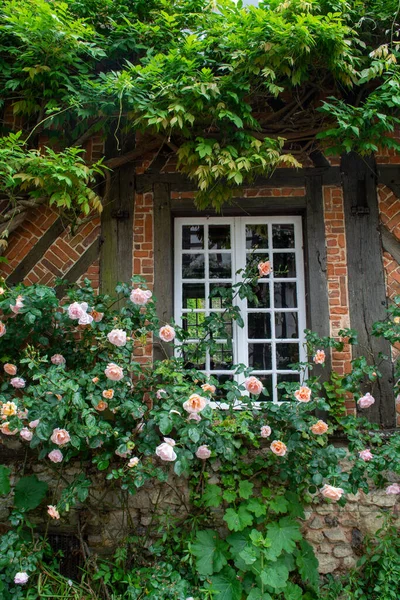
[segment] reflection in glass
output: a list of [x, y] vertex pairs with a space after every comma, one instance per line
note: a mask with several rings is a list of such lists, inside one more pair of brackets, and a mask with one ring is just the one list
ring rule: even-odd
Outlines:
[[192, 225], [190, 226], [182, 226], [182, 249], [204, 249], [204, 225]]
[[297, 307], [297, 303], [296, 282], [280, 282], [274, 284], [274, 303], [276, 308], [293, 308]]
[[255, 339], [271, 339], [271, 315], [268, 313], [248, 313], [248, 338]]
[[[300, 378], [300, 374], [291, 373], [289, 374], [277, 374], [277, 384], [285, 382], [291, 383], [292, 382], [298, 382], [299, 384]], [[279, 389], [279, 387], [277, 391], [278, 393], [278, 401], [285, 401], [294, 400], [294, 396], [287, 393], [286, 389]]]
[[292, 338], [298, 338], [298, 313], [294, 312], [292, 313], [286, 312], [284, 313], [275, 313], [275, 337], [287, 339]]
[[258, 378], [260, 379], [264, 386], [264, 390], [263, 391], [260, 395], [257, 400], [260, 401], [272, 401], [273, 399], [273, 386], [272, 375], [265, 375], [261, 376], [257, 375]]
[[274, 277], [296, 277], [295, 253], [275, 253], [273, 261], [274, 267]]
[[248, 300], [248, 308], [270, 308], [270, 302], [269, 283], [264, 283], [260, 282], [253, 286], [253, 290], [257, 298], [258, 302], [254, 300]]
[[295, 248], [294, 235], [294, 224], [288, 224], [286, 225], [282, 224], [272, 225], [273, 248]]
[[299, 347], [298, 343], [276, 343], [276, 359], [277, 369], [285, 370], [290, 368], [290, 364], [299, 362]]
[[210, 278], [217, 279], [226, 279], [231, 278], [231, 253], [209, 253], [209, 274]]
[[232, 366], [233, 362], [233, 355], [232, 340], [228, 339], [225, 343], [216, 344], [216, 348], [211, 352], [210, 359], [210, 366], [211, 370], [230, 370]]
[[252, 249], [259, 248], [261, 249], [268, 248], [268, 227], [265, 223], [260, 225], [246, 225], [246, 249]]
[[182, 305], [184, 309], [205, 309], [205, 285], [200, 283], [184, 283], [182, 286]]
[[206, 317], [204, 312], [199, 313], [197, 312], [190, 312], [182, 314], [182, 326], [184, 330], [188, 332], [189, 336], [196, 339], [205, 336], [205, 331], [203, 324]]
[[182, 254], [182, 277], [185, 279], [199, 279], [205, 277], [204, 254]]
[[209, 225], [209, 230], [208, 237], [209, 235], [208, 244], [209, 249], [231, 249], [230, 225]]
[[248, 347], [249, 367], [252, 367], [256, 370], [271, 370], [272, 366], [272, 360], [271, 345], [264, 343], [250, 343]]
[[231, 284], [216, 283], [212, 283], [210, 286], [210, 296], [209, 300], [210, 308], [216, 309], [220, 309], [225, 308], [232, 305], [232, 289]]

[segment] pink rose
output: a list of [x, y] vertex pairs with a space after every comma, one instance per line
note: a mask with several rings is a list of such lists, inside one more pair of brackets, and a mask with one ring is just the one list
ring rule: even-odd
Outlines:
[[93, 317], [89, 314], [85, 312], [84, 312], [79, 319], [78, 324], [84, 326], [92, 323], [93, 321]]
[[12, 311], [14, 314], [18, 314], [19, 313], [21, 308], [23, 308], [24, 304], [23, 301], [23, 297], [20, 295], [19, 295], [16, 300], [15, 306], [10, 304], [10, 307]]
[[29, 427], [34, 429], [35, 428], [37, 427], [40, 421], [41, 420], [38, 419], [34, 420], [30, 422], [29, 423]]
[[6, 363], [3, 368], [4, 368], [5, 373], [9, 374], [7, 375], [15, 376], [17, 372], [17, 368], [14, 364]]
[[31, 441], [33, 436], [33, 433], [27, 428], [23, 428], [20, 432], [20, 437], [26, 441]]
[[87, 303], [81, 303], [75, 302], [68, 306], [68, 315], [70, 319], [75, 320], [79, 320], [87, 311], [88, 306]]
[[386, 494], [391, 495], [400, 494], [400, 484], [396, 483], [389, 485], [386, 489]]
[[274, 454], [275, 454], [279, 456], [285, 456], [285, 455], [287, 451], [287, 447], [282, 441], [276, 440], [271, 443], [270, 448]]
[[357, 401], [358, 406], [363, 409], [369, 407], [375, 403], [375, 399], [374, 398], [370, 393], [367, 393]]
[[132, 452], [132, 450], [127, 450], [126, 452], [122, 452], [117, 449], [116, 451], [115, 449], [115, 454], [120, 457], [123, 458], [127, 458]]
[[99, 312], [95, 310], [92, 310], [91, 313], [90, 313], [93, 318], [94, 322], [99, 323], [97, 322], [101, 322], [104, 316], [104, 313]]
[[374, 457], [369, 448], [359, 452], [359, 456], [362, 460], [367, 462], [368, 461], [372, 460]]
[[326, 483], [320, 491], [322, 495], [326, 498], [336, 501], [340, 500], [345, 491], [341, 488], [337, 488], [333, 486], [327, 484]]
[[200, 422], [202, 420], [200, 415], [197, 413], [190, 413], [187, 419], [187, 421], [193, 420], [197, 422]]
[[176, 460], [177, 456], [174, 450], [173, 451], [173, 446], [175, 446], [175, 441], [170, 438], [164, 438], [164, 443], [160, 444], [156, 449], [156, 455], [160, 457], [163, 461], [172, 462]]
[[126, 332], [120, 329], [113, 329], [107, 336], [108, 339], [110, 343], [118, 347], [121, 347], [126, 345]]
[[171, 342], [175, 337], [175, 332], [174, 328], [169, 325], [167, 325], [162, 327], [159, 331], [159, 338], [165, 342]]
[[19, 585], [23, 585], [27, 583], [29, 579], [29, 577], [27, 573], [25, 572], [17, 572], [14, 578], [14, 583]]
[[189, 413], [198, 413], [202, 411], [209, 403], [208, 399], [197, 394], [192, 394], [187, 401], [183, 402], [183, 408]]
[[61, 451], [57, 449], [54, 450], [53, 450], [48, 454], [48, 458], [54, 463], [59, 463], [63, 461], [63, 455]]
[[67, 363], [66, 362], [65, 358], [60, 354], [56, 354], [52, 356], [50, 360], [51, 360], [52, 364], [57, 365], [57, 366], [60, 365]]
[[123, 369], [114, 363], [109, 363], [106, 368], [104, 372], [107, 378], [113, 381], [120, 381], [124, 376]]
[[146, 304], [150, 300], [152, 296], [152, 292], [149, 290], [143, 290], [139, 288], [135, 288], [137, 289], [132, 290], [130, 296], [130, 298], [131, 302], [137, 305], [142, 306]]
[[55, 428], [53, 431], [51, 438], [50, 438], [53, 443], [60, 446], [64, 445], [70, 442], [70, 437], [69, 433], [65, 429]]
[[137, 457], [133, 457], [129, 460], [128, 464], [128, 468], [134, 468], [140, 461], [141, 460]]
[[246, 379], [245, 379], [244, 383], [246, 390], [250, 393], [255, 395], [259, 395], [263, 390], [263, 385], [261, 381], [257, 378], [253, 376], [250, 377]]
[[157, 390], [156, 395], [157, 399], [162, 399], [163, 395], [163, 394], [167, 394], [166, 390], [162, 389], [158, 389], [160, 390]]
[[266, 261], [264, 262], [260, 262], [258, 265], [259, 277], [266, 277], [270, 274], [271, 270], [271, 266], [270, 261]]
[[60, 515], [58, 510], [57, 510], [56, 506], [52, 505], [48, 505], [48, 509], [47, 512], [51, 518], [56, 519], [60, 519]]
[[294, 395], [296, 399], [300, 402], [309, 402], [311, 399], [311, 389], [306, 386], [301, 386], [299, 389], [294, 392]]
[[313, 358], [314, 363], [317, 364], [324, 364], [326, 359], [326, 356], [324, 350], [317, 350]]
[[196, 452], [196, 456], [200, 459], [204, 460], [208, 459], [211, 455], [211, 451], [209, 450], [207, 445], [203, 445], [199, 447]]
[[10, 430], [8, 421], [6, 422], [1, 425], [0, 430], [4, 435], [8, 435], [12, 436], [17, 434], [18, 433], [18, 429]]
[[312, 433], [316, 434], [317, 435], [322, 435], [326, 433], [328, 429], [328, 426], [324, 421], [320, 420], [316, 422], [318, 423], [313, 424], [310, 429], [311, 429]]
[[21, 389], [25, 387], [26, 383], [24, 379], [19, 377], [15, 377], [10, 380], [10, 383], [13, 387], [17, 389]]
[[271, 434], [272, 431], [270, 426], [266, 425], [265, 425], [261, 427], [260, 434], [262, 438], [268, 438]]
[[215, 393], [216, 389], [217, 388], [213, 385], [208, 383], [206, 383], [201, 386], [201, 387], [203, 390], [203, 391], [212, 393], [213, 394]]
[[6, 332], [6, 327], [0, 320], [0, 337], [4, 336]]

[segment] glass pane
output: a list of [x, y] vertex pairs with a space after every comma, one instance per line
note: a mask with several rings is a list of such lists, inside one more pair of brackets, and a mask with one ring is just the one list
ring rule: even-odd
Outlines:
[[192, 283], [186, 284], [184, 283], [182, 286], [182, 305], [184, 309], [205, 309], [205, 285], [203, 284]]
[[253, 273], [259, 276], [259, 272], [257, 266], [260, 262], [267, 262], [269, 259], [269, 255], [265, 253], [261, 252], [254, 252], [250, 253], [247, 253], [246, 259], [246, 263], [247, 267], [251, 269]]
[[230, 225], [209, 225], [209, 234], [208, 245], [209, 249], [231, 249]]
[[210, 286], [210, 295], [209, 302], [210, 308], [217, 309], [227, 308], [225, 307], [232, 305], [232, 288], [230, 284], [212, 283]]
[[297, 301], [296, 282], [280, 282], [274, 284], [274, 303], [276, 308], [293, 308], [297, 307]]
[[205, 313], [193, 313], [186, 313], [182, 315], [182, 326], [184, 330], [188, 332], [191, 338], [199, 338], [205, 336], [205, 329], [203, 328], [203, 324], [206, 317]]
[[271, 345], [262, 343], [252, 343], [248, 345], [249, 366], [257, 370], [271, 370], [272, 366], [271, 351]]
[[258, 283], [253, 286], [253, 290], [257, 298], [258, 302], [254, 300], [248, 300], [248, 308], [270, 308], [270, 302], [269, 283]]
[[296, 277], [295, 254], [293, 253], [275, 253], [273, 261], [274, 267], [274, 277]]
[[226, 279], [231, 278], [231, 253], [223, 254], [219, 254], [209, 253], [209, 274], [210, 278], [217, 279]]
[[232, 320], [228, 314], [221, 313], [211, 313], [210, 316], [213, 321], [212, 323], [213, 339], [219, 339], [232, 338]]
[[260, 379], [264, 386], [264, 390], [263, 391], [257, 399], [259, 401], [272, 401], [273, 399], [273, 386], [272, 375], [267, 375], [263, 376], [256, 376]]
[[280, 225], [272, 225], [273, 248], [295, 248], [294, 237], [294, 224]]
[[248, 337], [254, 339], [271, 339], [271, 315], [268, 313], [248, 313]]
[[217, 379], [219, 384], [215, 387], [217, 388], [215, 394], [213, 394], [213, 400], [218, 399], [218, 400], [226, 402], [226, 398], [227, 390], [223, 389], [223, 387], [222, 387], [225, 383], [229, 381], [233, 381], [233, 375], [223, 374], [214, 374], [213, 372], [213, 377]]
[[246, 225], [246, 249], [253, 249], [257, 248], [261, 249], [268, 248], [268, 225], [264, 224], [259, 225]]
[[182, 277], [185, 279], [204, 279], [205, 275], [204, 254], [182, 254]]
[[210, 370], [229, 370], [232, 368], [233, 360], [233, 356], [232, 341], [228, 339], [226, 343], [216, 344], [216, 348], [211, 352], [210, 359]]
[[275, 313], [275, 338], [283, 338], [287, 339], [292, 338], [298, 338], [298, 313], [284, 312], [286, 313]]
[[191, 226], [182, 226], [182, 249], [204, 249], [204, 225], [193, 225]]
[[[277, 374], [277, 383], [288, 382], [288, 383], [295, 382], [300, 382], [300, 374]], [[286, 389], [278, 389], [278, 401], [285, 401], [292, 400], [295, 398], [291, 395], [287, 395]]]
[[194, 368], [200, 370], [205, 370], [206, 366], [206, 359], [204, 353], [201, 353], [197, 344], [185, 344], [185, 349], [183, 353], [183, 357], [185, 361], [185, 368]]
[[289, 369], [290, 364], [299, 362], [299, 345], [296, 343], [276, 343], [276, 357], [277, 369]]

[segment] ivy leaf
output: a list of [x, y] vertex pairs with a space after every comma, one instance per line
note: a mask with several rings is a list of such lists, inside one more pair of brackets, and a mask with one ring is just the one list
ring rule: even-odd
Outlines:
[[290, 517], [285, 517], [276, 522], [271, 523], [267, 528], [267, 537], [271, 539], [271, 546], [268, 550], [268, 557], [270, 560], [274, 560], [284, 551], [291, 553], [296, 549], [296, 541], [302, 540], [299, 524]]
[[38, 479], [36, 475], [22, 477], [15, 486], [15, 492], [14, 503], [16, 507], [21, 510], [26, 510], [26, 511], [34, 509], [41, 503], [47, 492], [48, 484]]
[[218, 485], [210, 484], [206, 486], [206, 487], [201, 499], [202, 504], [207, 507], [219, 507], [222, 501], [221, 489]]
[[285, 600], [301, 600], [303, 596], [302, 589], [297, 585], [291, 582], [288, 582], [286, 587], [284, 591], [284, 594]]
[[252, 525], [253, 521], [253, 516], [247, 511], [245, 507], [240, 506], [237, 512], [231, 508], [227, 509], [223, 518], [226, 522], [230, 530], [235, 531], [240, 531], [248, 526]]
[[248, 481], [241, 481], [239, 485], [239, 494], [241, 498], [245, 499], [249, 499], [251, 495], [253, 490], [254, 484]]
[[304, 581], [308, 581], [313, 587], [317, 588], [319, 583], [318, 565], [318, 561], [314, 553], [312, 546], [305, 540], [301, 540], [300, 545], [296, 559], [296, 563], [299, 570], [301, 576]]
[[0, 465], [0, 495], [4, 495], [5, 496], [9, 494], [10, 490], [10, 481], [9, 477], [11, 472], [10, 469], [3, 465]]
[[265, 565], [263, 569], [260, 574], [261, 579], [264, 585], [267, 585], [275, 589], [279, 589], [285, 587], [289, 574], [288, 568], [284, 564], [277, 562], [270, 562], [269, 564]]
[[197, 559], [196, 564], [197, 571], [201, 575], [210, 575], [221, 570], [227, 563], [226, 553], [227, 549], [227, 545], [221, 540], [219, 538], [216, 532], [209, 530], [199, 531], [196, 536], [196, 541], [192, 546], [192, 552]]
[[242, 586], [240, 582], [237, 578], [236, 573], [233, 568], [227, 567], [221, 572], [221, 574], [211, 577], [212, 589], [217, 592], [216, 600], [241, 600], [242, 596]]

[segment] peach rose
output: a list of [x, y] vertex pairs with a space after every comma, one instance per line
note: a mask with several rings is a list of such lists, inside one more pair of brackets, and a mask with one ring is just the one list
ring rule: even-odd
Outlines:
[[107, 367], [104, 372], [107, 378], [113, 381], [120, 381], [124, 376], [123, 369], [114, 363], [109, 363]]
[[107, 409], [108, 407], [108, 403], [102, 400], [100, 400], [95, 408], [96, 408], [97, 411], [101, 412]]
[[5, 402], [7, 403], [2, 404], [1, 411], [2, 416], [5, 417], [13, 416], [17, 414], [17, 406], [14, 402], [10, 401]]
[[114, 397], [114, 390], [112, 389], [106, 389], [108, 390], [103, 390], [102, 394], [103, 398], [110, 400], [111, 399]]
[[271, 272], [271, 266], [270, 261], [266, 261], [264, 262], [260, 262], [258, 265], [259, 277], [267, 277]]
[[65, 429], [55, 428], [53, 431], [51, 438], [50, 438], [53, 443], [60, 446], [64, 445], [70, 442], [70, 437], [69, 433]]
[[96, 384], [97, 383], [99, 382], [99, 377], [93, 377], [92, 380], [92, 382]]
[[393, 483], [386, 488], [386, 493], [387, 495], [391, 495], [400, 494], [400, 484], [396, 483]]
[[197, 422], [200, 422], [202, 420], [200, 415], [197, 413], [190, 413], [187, 419], [187, 421], [189, 421], [193, 420]]
[[137, 466], [140, 461], [141, 460], [137, 457], [133, 457], [129, 460], [128, 464], [128, 468], [132, 468], [136, 466]]
[[135, 288], [137, 289], [132, 290], [130, 296], [130, 301], [136, 305], [142, 306], [148, 303], [152, 296], [152, 292], [149, 290], [143, 290], [139, 288]]
[[63, 461], [63, 455], [61, 451], [57, 449], [56, 450], [52, 450], [48, 455], [48, 458], [54, 463], [59, 463]]
[[395, 316], [393, 320], [395, 324], [400, 324], [400, 318], [399, 316]]
[[245, 379], [244, 383], [246, 390], [250, 393], [255, 395], [259, 395], [263, 390], [264, 387], [261, 381], [257, 378], [253, 376], [250, 377], [246, 379]]
[[126, 345], [126, 332], [120, 329], [113, 329], [107, 336], [108, 339], [110, 343], [118, 347], [122, 347]]
[[21, 389], [25, 387], [26, 383], [24, 379], [19, 377], [15, 377], [10, 380], [10, 383], [13, 387], [17, 389]]
[[160, 444], [156, 449], [156, 455], [160, 457], [163, 461], [172, 462], [176, 460], [177, 456], [174, 450], [173, 451], [173, 446], [175, 446], [175, 441], [170, 438], [164, 438], [164, 443]]
[[101, 322], [104, 316], [104, 313], [99, 312], [95, 310], [92, 310], [91, 313], [90, 313], [93, 318], [94, 322], [99, 323], [97, 322]]
[[337, 488], [333, 486], [327, 484], [326, 483], [320, 491], [322, 495], [326, 498], [336, 501], [340, 500], [345, 491], [341, 488]]
[[15, 376], [17, 372], [17, 368], [14, 364], [6, 363], [3, 368], [4, 368], [5, 373], [9, 374], [7, 375]]
[[195, 453], [198, 458], [202, 460], [206, 460], [211, 456], [211, 452], [208, 447], [207, 445], [202, 445], [197, 449], [196, 453]]
[[260, 434], [262, 438], [267, 438], [271, 435], [272, 431], [270, 426], [266, 425], [265, 425], [261, 427]]
[[175, 332], [174, 328], [169, 325], [167, 325], [162, 327], [159, 331], [159, 338], [165, 342], [171, 342], [175, 337]]
[[316, 422], [316, 423], [312, 425], [310, 429], [314, 434], [318, 435], [322, 435], [326, 433], [328, 429], [328, 426], [324, 421], [320, 420]]
[[0, 337], [4, 336], [6, 332], [6, 327], [3, 322], [0, 321]]
[[11, 305], [10, 303], [10, 308], [14, 314], [18, 314], [19, 313], [21, 308], [23, 308], [24, 304], [23, 302], [23, 298], [20, 294], [16, 299], [16, 301], [15, 305]]
[[359, 452], [359, 456], [362, 460], [367, 462], [373, 459], [374, 457], [369, 448]]
[[281, 441], [274, 440], [271, 444], [270, 447], [273, 453], [279, 456], [283, 456], [286, 454], [287, 450], [287, 446]]
[[367, 393], [357, 401], [358, 406], [363, 409], [369, 407], [375, 403], [375, 399], [374, 398], [370, 393]]
[[48, 505], [48, 509], [47, 512], [51, 518], [56, 519], [60, 519], [60, 515], [55, 505]]
[[37, 427], [40, 421], [41, 420], [38, 419], [34, 420], [30, 422], [29, 423], [29, 427], [34, 429], [35, 428]]
[[33, 436], [33, 432], [29, 430], [29, 429], [25, 427], [20, 432], [20, 437], [26, 441], [31, 441]]
[[317, 350], [313, 358], [314, 363], [317, 364], [324, 364], [326, 359], [326, 356], [324, 350]]
[[206, 384], [201, 385], [201, 388], [204, 390], [202, 391], [213, 393], [211, 394], [215, 393], [216, 389], [217, 388], [213, 385], [208, 383], [204, 383]]
[[311, 399], [311, 389], [306, 386], [301, 386], [299, 389], [294, 392], [294, 395], [296, 399], [300, 402], [309, 402]]
[[0, 295], [4, 295], [5, 291], [6, 290], [2, 287], [0, 287]]
[[65, 358], [60, 354], [56, 354], [52, 356], [50, 360], [51, 360], [52, 364], [57, 365], [57, 366], [65, 364], [66, 362]]
[[183, 408], [189, 413], [198, 413], [202, 411], [209, 403], [208, 399], [197, 394], [192, 394], [183, 404]]
[[0, 430], [4, 435], [11, 435], [9, 436], [15, 435], [18, 433], [18, 429], [10, 430], [9, 424], [10, 423], [6, 422], [1, 425]]

